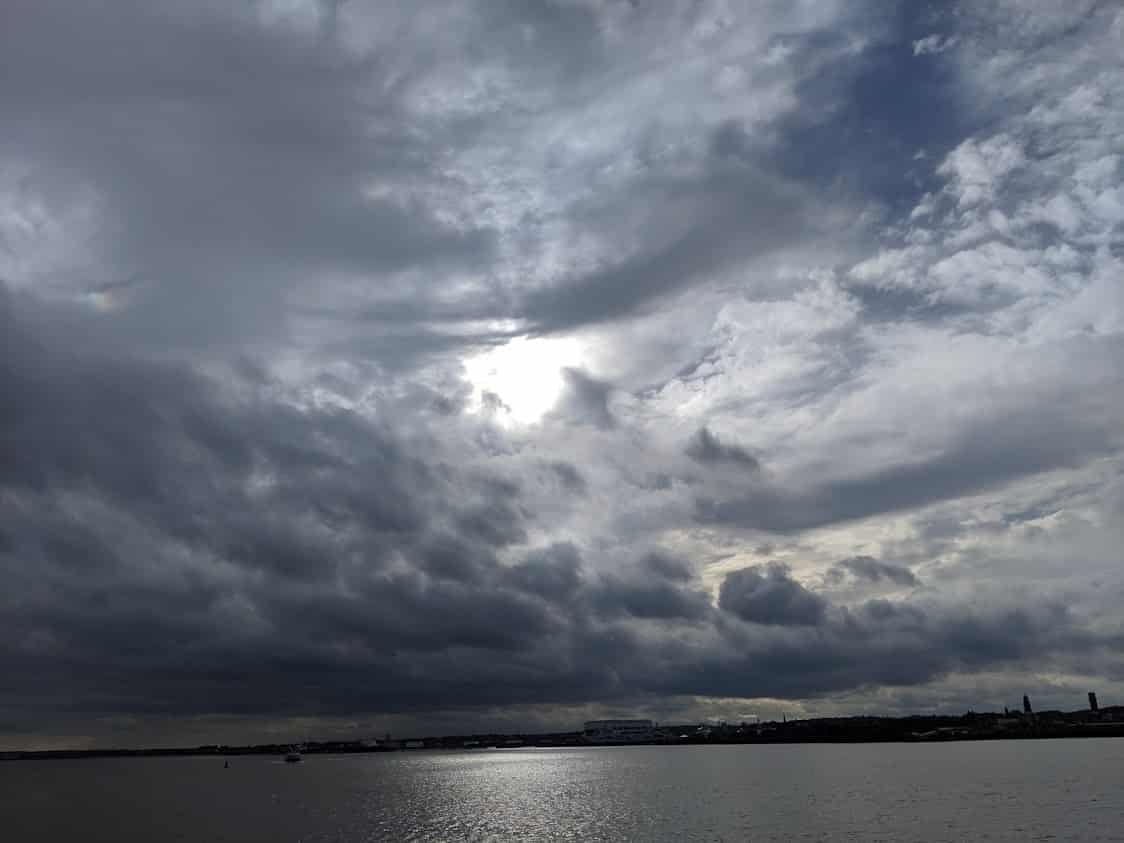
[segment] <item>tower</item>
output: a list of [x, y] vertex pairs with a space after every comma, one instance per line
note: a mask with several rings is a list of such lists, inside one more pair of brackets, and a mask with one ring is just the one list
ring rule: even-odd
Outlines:
[[1023, 708], [1024, 714], [1029, 715], [1033, 713], [1030, 701], [1028, 696], [1024, 694], [1023, 699]]
[[1096, 693], [1091, 691], [1088, 694], [1089, 707], [1092, 712], [1096, 712], [1100, 710], [1099, 709]]

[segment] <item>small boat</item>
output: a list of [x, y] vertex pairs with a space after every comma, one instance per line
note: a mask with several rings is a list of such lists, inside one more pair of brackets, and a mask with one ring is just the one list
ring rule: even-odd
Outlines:
[[285, 763], [298, 763], [302, 761], [302, 757], [300, 752], [294, 748], [286, 754], [284, 759]]

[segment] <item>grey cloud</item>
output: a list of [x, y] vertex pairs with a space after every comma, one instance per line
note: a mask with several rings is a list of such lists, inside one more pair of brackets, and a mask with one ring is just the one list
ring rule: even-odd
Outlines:
[[567, 490], [576, 494], [585, 494], [587, 490], [587, 483], [581, 472], [572, 464], [562, 461], [555, 461], [550, 463], [550, 467], [558, 479]]
[[[537, 331], [550, 332], [622, 318], [643, 311], [659, 300], [742, 262], [763, 258], [793, 244], [797, 232], [824, 228], [812, 199], [795, 186], [772, 179], [744, 165], [717, 160], [707, 162], [708, 171], [694, 180], [678, 182], [656, 179], [650, 184], [638, 186], [623, 208], [613, 208], [607, 216], [652, 217], [646, 227], [667, 231], [651, 238], [652, 247], [586, 274], [529, 293], [516, 312], [528, 319]], [[670, 208], [678, 208], [671, 221], [662, 218]]]
[[[511, 592], [481, 592], [470, 585], [499, 576], [494, 551], [522, 539], [524, 516], [517, 505], [519, 485], [480, 473], [452, 472], [425, 464], [398, 434], [346, 411], [297, 410], [256, 395], [251, 386], [231, 391], [176, 367], [75, 355], [21, 336], [19, 324], [4, 307], [6, 357], [0, 371], [0, 391], [6, 396], [0, 429], [8, 446], [0, 466], [0, 485], [6, 494], [0, 517], [12, 539], [2, 561], [5, 578], [24, 599], [7, 607], [15, 638], [13, 659], [28, 659], [27, 642], [49, 641], [47, 673], [73, 661], [110, 659], [120, 646], [126, 675], [183, 646], [218, 663], [258, 647], [261, 635], [282, 635], [280, 653], [362, 638], [381, 647], [508, 647], [545, 629], [547, 617]], [[430, 575], [427, 580], [385, 572], [397, 558]], [[331, 585], [341, 581], [369, 600], [327, 596]], [[288, 637], [296, 618], [307, 634], [304, 645]]]
[[574, 594], [583, 585], [581, 552], [571, 543], [557, 543], [533, 553], [509, 570], [508, 578], [518, 588], [551, 600], [560, 601]]
[[790, 577], [788, 567], [778, 563], [771, 563], [766, 566], [753, 566], [731, 572], [725, 577], [720, 588], [718, 603], [720, 608], [748, 622], [770, 625], [817, 625], [823, 622], [826, 616], [827, 603], [824, 599], [809, 591]]
[[877, 622], [892, 620], [905, 616], [915, 621], [925, 621], [925, 613], [915, 607], [896, 603], [886, 600], [876, 599], [865, 602], [861, 608], [861, 614]]
[[474, 507], [456, 516], [456, 525], [459, 532], [469, 535], [490, 545], [498, 547], [522, 543], [527, 536], [523, 525], [524, 519], [517, 503], [518, 488], [508, 486], [495, 486], [490, 484], [495, 495], [489, 497], [486, 503]]
[[700, 463], [729, 463], [739, 465], [749, 470], [755, 471], [760, 468], [760, 462], [750, 453], [742, 447], [722, 443], [706, 426], [700, 428], [692, 438], [687, 447], [686, 452], [688, 456]]
[[667, 580], [683, 582], [689, 581], [693, 575], [690, 565], [686, 560], [673, 556], [661, 551], [654, 551], [642, 557], [640, 561], [641, 567], [654, 575]]
[[495, 567], [496, 563], [491, 555], [482, 555], [482, 547], [467, 543], [450, 534], [429, 536], [409, 555], [417, 561], [419, 568], [434, 578], [466, 582], [479, 581], [484, 570]]
[[919, 586], [919, 581], [912, 571], [907, 568], [881, 561], [869, 556], [856, 556], [838, 562], [829, 569], [826, 575], [827, 581], [838, 584], [846, 580], [849, 576], [859, 580], [877, 583], [885, 581], [904, 586]]
[[712, 608], [709, 596], [705, 592], [687, 589], [678, 584], [658, 579], [627, 579], [611, 577], [605, 579], [594, 588], [591, 595], [593, 610], [600, 615], [609, 617], [624, 615], [642, 619], [695, 621], [705, 618]]
[[[546, 92], [605, 71], [611, 59], [596, 12], [580, 5], [505, 4], [467, 7], [466, 32], [420, 48], [428, 17], [463, 7], [414, 11], [393, 4], [375, 9], [323, 5], [320, 31], [306, 36], [261, 24], [253, 8], [129, 3], [106, 13], [60, 3], [19, 1], [6, 32], [0, 100], [10, 121], [9, 146], [13, 159], [35, 162], [27, 183], [58, 216], [92, 191], [100, 208], [98, 229], [73, 235], [92, 244], [89, 259], [103, 275], [144, 279], [128, 307], [113, 315], [114, 332], [147, 344], [192, 346], [237, 343], [248, 335], [278, 337], [293, 316], [318, 310], [330, 342], [339, 342], [334, 326], [358, 310], [376, 315], [377, 327], [351, 323], [345, 348], [396, 365], [410, 365], [413, 352], [430, 354], [481, 339], [472, 332], [449, 333], [433, 325], [520, 317], [539, 332], [619, 318], [738, 261], [771, 253], [817, 225], [817, 201], [745, 160], [718, 155], [702, 161], [696, 173], [674, 175], [656, 162], [600, 206], [565, 209], [576, 225], [592, 217], [662, 220], [641, 247], [592, 272], [519, 292], [477, 285], [470, 293], [407, 279], [458, 272], [486, 276], [496, 269], [498, 234], [468, 211], [472, 201], [450, 155], [509, 125], [499, 115], [450, 114], [428, 117], [412, 106], [443, 62], [470, 61], [475, 37], [484, 38]], [[378, 30], [400, 35], [368, 53], [341, 47], [337, 15], [359, 19], [377, 15]], [[353, 306], [322, 302], [325, 284]], [[653, 210], [670, 204], [680, 209], [669, 222]]]
[[632, 565], [602, 577], [591, 585], [589, 599], [594, 613], [607, 617], [623, 615], [641, 619], [698, 622], [712, 615], [713, 607], [709, 595], [693, 584], [693, 572], [686, 561], [661, 551], [653, 551], [640, 556]]
[[[30, 357], [8, 334], [6, 393], [38, 367], [40, 393], [21, 393], [22, 427], [7, 426], [6, 434], [39, 453], [43, 474], [4, 473], [9, 496], [3, 519], [13, 549], [39, 548], [40, 567], [28, 567], [5, 555], [6, 581], [24, 597], [21, 606], [6, 605], [5, 675], [21, 677], [9, 700], [67, 691], [65, 705], [88, 711], [204, 711], [219, 697], [232, 712], [308, 711], [439, 706], [453, 692], [465, 703], [572, 700], [652, 689], [815, 692], [873, 681], [916, 681], [960, 663], [984, 664], [1018, 658], [1031, 642], [1042, 642], [1042, 623], [1032, 614], [940, 624], [920, 610], [874, 603], [850, 621], [834, 620], [824, 601], [799, 586], [778, 566], [732, 573], [721, 588], [720, 609], [774, 629], [827, 628], [829, 643], [770, 639], [754, 645], [752, 663], [737, 662], [735, 640], [699, 651], [658, 640], [647, 644], [628, 625], [659, 622], [666, 634], [718, 624], [707, 595], [693, 587], [687, 563], [662, 553], [643, 554], [627, 569], [590, 576], [577, 547], [558, 543], [533, 552], [509, 569], [497, 563], [494, 552], [519, 537], [505, 522], [518, 522], [518, 484], [466, 474], [451, 488], [392, 435], [342, 413], [260, 413], [224, 400], [207, 381], [158, 367], [121, 363], [115, 371], [115, 397], [171, 379], [154, 411], [121, 415], [119, 402], [95, 403], [75, 388], [99, 361], [59, 355]], [[112, 475], [113, 462], [85, 463], [59, 445], [45, 414], [81, 401], [86, 451], [97, 453], [111, 418], [139, 461], [122, 465], [128, 474], [149, 477], [143, 461], [153, 460], [181, 481], [171, 491], [147, 480], [137, 488]], [[105, 534], [52, 502], [80, 476], [95, 507], [125, 517], [143, 547], [108, 547]], [[876, 628], [903, 636], [897, 660], [863, 668], [855, 654]], [[242, 487], [243, 480], [272, 467], [275, 485], [257, 492], [288, 517], [264, 518]], [[194, 496], [197, 480], [175, 454], [205, 464], [210, 482]], [[233, 565], [225, 571], [189, 561], [204, 552]], [[350, 595], [325, 588], [329, 570], [349, 584]], [[916, 638], [940, 652], [918, 664]], [[366, 466], [370, 483], [354, 485], [351, 465]], [[181, 420], [174, 439], [154, 420]], [[169, 450], [145, 444], [152, 436], [179, 443]], [[412, 564], [413, 572], [392, 568], [393, 556]], [[137, 579], [136, 564], [151, 566], [148, 578]], [[134, 557], [144, 546], [155, 552], [147, 562]], [[143, 509], [138, 498], [163, 490]], [[86, 576], [63, 574], [77, 565]]]
[[894, 687], [920, 685], [951, 673], [1014, 663], [1037, 651], [1041, 660], [1059, 652], [1107, 652], [1112, 638], [1092, 635], [1082, 629], [1064, 606], [1052, 601], [1029, 603], [1016, 607], [999, 603], [986, 610], [935, 604], [906, 604], [872, 601], [853, 613], [836, 609], [818, 626], [787, 627], [783, 636], [758, 636], [733, 628], [730, 648], [701, 659], [682, 676], [665, 677], [661, 690], [671, 693], [706, 693], [718, 696], [801, 698], [817, 697], [869, 684]]
[[[705, 523], [732, 524], [785, 533], [923, 506], [930, 503], [994, 488], [1018, 478], [1058, 468], [1078, 466], [1116, 447], [1103, 404], [1104, 395], [1077, 394], [1063, 386], [1059, 393], [1014, 413], [983, 419], [957, 435], [940, 454], [912, 463], [900, 464], [849, 479], [834, 480], [796, 492], [758, 483], [743, 494], [719, 500], [701, 495], [697, 501], [697, 517]], [[1079, 415], [1072, 412], [1073, 405], [1087, 405], [1087, 411]]]
[[[10, 12], [2, 45], [0, 100], [10, 121], [6, 153], [16, 160], [36, 162], [26, 182], [58, 213], [94, 192], [103, 224], [92, 233], [93, 255], [107, 273], [147, 279], [130, 306], [114, 317], [118, 332], [150, 341], [193, 345], [241, 338], [247, 332], [277, 334], [287, 292], [321, 275], [375, 278], [388, 272], [425, 263], [479, 266], [493, 246], [487, 230], [458, 228], [439, 221], [416, 189], [424, 182], [436, 191], [437, 151], [422, 143], [402, 111], [403, 88], [391, 80], [409, 75], [413, 59], [399, 50], [378, 60], [348, 56], [325, 39], [303, 40], [256, 22], [253, 9], [127, 3], [108, 11], [51, 2], [19, 2]], [[364, 190], [379, 182], [403, 188], [395, 198], [371, 198]]]
[[[1117, 172], [1120, 129], [1111, 3], [1052, 13], [1023, 0], [932, 18], [925, 4], [904, 4], [891, 16], [878, 3], [748, 4], [731, 18], [710, 3], [319, 3], [320, 21], [307, 29], [258, 17], [265, 4], [11, 0], [0, 33], [0, 271], [20, 292], [0, 297], [0, 733], [78, 723], [93, 736], [100, 718], [235, 714], [261, 725], [273, 717], [400, 714], [443, 724], [443, 709], [578, 704], [672, 707], [673, 696], [813, 698], [918, 686], [977, 671], [1117, 676], [1121, 638], [1112, 602], [1121, 410]], [[464, 358], [518, 338], [556, 334], [582, 348], [555, 409], [535, 424], [514, 423], [498, 396], [466, 381]], [[728, 573], [714, 605], [699, 572], [757, 547], [820, 561], [858, 543], [844, 522], [901, 513], [916, 533], [829, 567], [824, 584], [908, 597], [834, 605], [777, 564]], [[974, 169], [990, 167], [984, 125], [1031, 161], [1003, 180], [982, 174], [988, 202], [969, 209]], [[948, 409], [939, 421], [888, 406], [918, 394]], [[910, 45], [935, 32], [959, 47], [918, 62]], [[745, 445], [711, 432], [749, 428], [771, 471]], [[985, 57], [1002, 53], [1019, 72], [994, 81]], [[1063, 594], [1055, 589], [1059, 558], [1075, 569]], [[965, 174], [940, 164], [949, 148], [962, 150]], [[1056, 196], [1073, 206], [1041, 216]]]
[[558, 407], [553, 411], [555, 415], [565, 420], [588, 425], [604, 430], [613, 429], [617, 422], [609, 406], [609, 400], [612, 393], [612, 385], [600, 380], [577, 368], [565, 368], [564, 373], [567, 387]]
[[[344, 592], [300, 573], [303, 565], [263, 566], [270, 544], [257, 555], [228, 555], [212, 536], [230, 532], [217, 512], [204, 513], [215, 530], [194, 535], [191, 547], [229, 559], [232, 568], [190, 565], [167, 535], [157, 537], [148, 562], [129, 557], [143, 549], [119, 543], [121, 552], [108, 552], [98, 531], [65, 511], [47, 486], [32, 494], [5, 474], [8, 493], [1, 519], [19, 550], [44, 534], [70, 537], [42, 548], [35, 567], [4, 554], [5, 581], [23, 597], [18, 605], [0, 600], [9, 634], [0, 646], [5, 699], [50, 711], [172, 714], [210, 711], [218, 698], [229, 712], [423, 711], [446, 705], [452, 694], [463, 705], [608, 699], [644, 692], [805, 695], [858, 687], [871, 682], [917, 683], [957, 668], [1000, 664], [1053, 651], [1097, 645], [1058, 607], [968, 612], [877, 601], [843, 614], [795, 583], [780, 565], [735, 572], [722, 584], [720, 609], [761, 625], [765, 633], [751, 638], [721, 622], [705, 594], [693, 588], [686, 563], [664, 554], [647, 554], [614, 573], [591, 574], [576, 546], [557, 543], [531, 552], [512, 567], [497, 564], [493, 551], [507, 540], [504, 531], [434, 532], [426, 526], [433, 519], [456, 525], [447, 510], [464, 496], [502, 501], [518, 487], [496, 482], [447, 490], [427, 501], [424, 484], [394, 489], [428, 511], [429, 518], [371, 532], [361, 544], [321, 545], [322, 558], [349, 586]], [[362, 511], [337, 507], [335, 532], [363, 532]], [[384, 564], [390, 549], [417, 569], [403, 570]], [[175, 519], [165, 523], [154, 510], [147, 521], [152, 528], [179, 529]], [[702, 646], [674, 640], [691, 630], [708, 637]], [[637, 633], [636, 623], [660, 625], [651, 640]], [[323, 455], [305, 470], [313, 473], [333, 470]], [[232, 509], [236, 501], [228, 491], [215, 508]], [[93, 566], [85, 577], [67, 574], [76, 566]], [[330, 485], [321, 484], [316, 495], [329, 498]], [[151, 565], [143, 579], [131, 566]], [[304, 423], [327, 425], [327, 420], [310, 417]]]
[[510, 407], [495, 393], [490, 391], [484, 390], [481, 395], [481, 402], [483, 406], [491, 412], [510, 411]]

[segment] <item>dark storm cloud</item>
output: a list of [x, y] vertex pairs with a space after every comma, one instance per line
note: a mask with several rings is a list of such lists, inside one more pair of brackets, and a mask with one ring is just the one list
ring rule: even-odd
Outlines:
[[[472, 585], [497, 576], [496, 550], [523, 538], [518, 485], [479, 473], [451, 473], [426, 465], [396, 433], [342, 410], [302, 410], [268, 400], [244, 385], [228, 389], [176, 367], [77, 355], [27, 338], [7, 306], [3, 308], [5, 358], [0, 370], [0, 392], [6, 396], [0, 427], [5, 446], [0, 468], [6, 543], [3, 559], [4, 579], [21, 599], [5, 607], [14, 636], [8, 657], [40, 660], [38, 671], [62, 682], [68, 666], [102, 664], [111, 676], [131, 676], [178, 652], [187, 677], [240, 662], [270, 642], [273, 662], [295, 656], [334, 661], [333, 648], [362, 639], [364, 648], [512, 647], [541, 633], [548, 618], [512, 591], [484, 592]], [[404, 559], [429, 576], [391, 572], [395, 561]]]
[[693, 574], [692, 568], [686, 560], [676, 557], [661, 551], [654, 551], [642, 557], [639, 564], [654, 575], [672, 581], [687, 582], [692, 578]]
[[659, 551], [643, 555], [631, 569], [604, 576], [591, 586], [590, 601], [593, 612], [601, 617], [628, 616], [639, 619], [692, 622], [702, 621], [712, 615], [713, 607], [709, 595], [693, 584], [691, 571], [682, 561]]
[[[431, 710], [447, 706], [611, 700], [646, 692], [730, 695], [814, 695], [876, 683], [919, 684], [950, 671], [1016, 663], [1027, 656], [1105, 647], [1058, 604], [966, 611], [933, 605], [875, 601], [848, 612], [798, 584], [782, 565], [756, 567], [727, 574], [715, 609], [682, 560], [659, 550], [608, 570], [595, 570], [572, 543], [520, 551], [529, 523], [518, 482], [441, 463], [420, 431], [410, 437], [343, 409], [300, 409], [277, 402], [252, 379], [225, 385], [180, 368], [69, 352], [50, 333], [34, 338], [6, 302], [0, 380], [4, 401], [0, 429], [6, 445], [0, 465], [4, 640], [0, 647], [0, 686], [12, 716], [197, 713], [216, 710], [245, 714]], [[513, 548], [518, 561], [503, 565], [498, 555]]]
[[507, 578], [515, 587], [554, 602], [564, 602], [582, 586], [582, 563], [580, 551], [571, 543], [557, 543], [532, 553], [509, 570]]
[[[3, 402], [0, 521], [3, 525], [0, 680], [8, 720], [69, 714], [306, 713], [433, 710], [448, 706], [612, 700], [642, 693], [815, 694], [878, 682], [909, 684], [964, 667], [982, 667], [1074, 648], [1100, 646], [1059, 606], [967, 611], [878, 601], [852, 611], [832, 607], [775, 565], [732, 572], [722, 585], [716, 610], [683, 561], [658, 550], [606, 570], [595, 570], [574, 544], [557, 543], [526, 551], [517, 546], [529, 524], [518, 482], [444, 464], [420, 430], [409, 437], [345, 410], [287, 407], [249, 381], [223, 385], [179, 368], [68, 352], [50, 334], [34, 341], [6, 303], [0, 376]], [[500, 563], [499, 554], [515, 550], [515, 563]]]
[[843, 582], [850, 576], [857, 580], [877, 583], [885, 581], [904, 586], [917, 586], [919, 582], [915, 575], [907, 568], [881, 561], [869, 556], [856, 556], [838, 562], [829, 569], [826, 575], [828, 581], [835, 584]]
[[942, 603], [870, 601], [854, 609], [830, 608], [819, 626], [765, 627], [774, 634], [762, 634], [763, 627], [727, 629], [728, 647], [692, 664], [682, 676], [664, 677], [664, 690], [671, 693], [706, 693], [722, 696], [816, 697], [864, 685], [897, 686], [920, 685], [948, 674], [1018, 663], [1031, 656], [1043, 662], [1060, 653], [1072, 654], [1085, 650], [1092, 658], [1101, 658], [1114, 647], [1115, 636], [1089, 633], [1064, 603], [1054, 600], [1011, 601], [990, 594], [991, 604], [987, 609]]
[[[1041, 3], [970, 4], [780, 3], [453, 2], [172, 3], [11, 0], [0, 28], [0, 271], [20, 293], [0, 296], [0, 733], [109, 716], [411, 714], [492, 706], [658, 702], [666, 695], [813, 697], [991, 670], [1107, 673], [1122, 642], [1111, 604], [1119, 460], [1120, 330], [1116, 240], [1119, 122], [1111, 3], [1073, 30], [1074, 10], [1045, 12]], [[561, 364], [536, 356], [536, 342], [554, 333], [581, 350], [551, 413], [518, 423], [518, 386], [491, 393], [467, 378], [466, 358], [525, 337], [523, 371], [552, 380]], [[794, 534], [779, 550], [834, 561], [839, 546], [871, 548], [824, 574], [833, 595], [891, 592], [905, 599], [838, 604], [804, 586], [810, 573], [775, 564], [728, 572], [713, 600], [707, 566], [749, 551], [773, 559], [772, 544], [751, 531]], [[937, 505], [902, 519], [917, 535], [898, 542], [857, 539], [843, 523]], [[998, 130], [1028, 161], [1009, 190], [983, 135]], [[974, 52], [1012, 62], [997, 103], [969, 62]], [[902, 243], [926, 245], [928, 258], [904, 248], [856, 273], [854, 260]], [[1064, 597], [1053, 589], [1059, 558], [1074, 569]], [[1033, 106], [1038, 124], [1010, 120], [1014, 99]], [[966, 142], [962, 174], [942, 155]], [[1013, 488], [1030, 477], [1048, 487], [1034, 497]], [[960, 289], [979, 264], [983, 291]], [[752, 429], [752, 445], [715, 433]], [[1011, 546], [975, 541], [990, 529]]]
[[601, 583], [591, 595], [593, 609], [596, 614], [603, 617], [626, 616], [643, 619], [674, 621], [690, 621], [703, 619], [710, 612], [711, 606], [709, 597], [701, 591], [690, 592], [674, 584], [661, 581], [630, 581], [618, 579], [610, 579]]
[[697, 431], [688, 444], [686, 451], [688, 456], [700, 463], [729, 463], [739, 465], [749, 470], [757, 470], [760, 466], [759, 461], [748, 451], [738, 446], [723, 443], [705, 426]]
[[720, 608], [748, 622], [779, 626], [820, 624], [825, 619], [827, 604], [824, 599], [809, 591], [790, 577], [788, 567], [778, 563], [771, 563], [766, 566], [754, 566], [730, 572], [722, 582], [718, 602]]
[[486, 569], [496, 566], [495, 560], [489, 555], [481, 556], [481, 547], [461, 541], [454, 535], [444, 534], [428, 537], [415, 549], [412, 555], [417, 561], [419, 568], [435, 579], [445, 579], [466, 582], [478, 581]]

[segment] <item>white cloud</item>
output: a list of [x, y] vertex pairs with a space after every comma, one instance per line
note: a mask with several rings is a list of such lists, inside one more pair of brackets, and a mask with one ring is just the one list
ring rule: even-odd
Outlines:
[[959, 40], [956, 36], [943, 37], [938, 34], [932, 34], [921, 39], [916, 40], [912, 42], [913, 52], [914, 56], [923, 56], [939, 54], [951, 49], [957, 45]]
[[937, 173], [950, 179], [949, 189], [953, 191], [961, 208], [971, 208], [993, 200], [1006, 177], [1026, 162], [1020, 143], [1006, 135], [1000, 133], [981, 142], [971, 139], [967, 140], [950, 153], [938, 168]]

